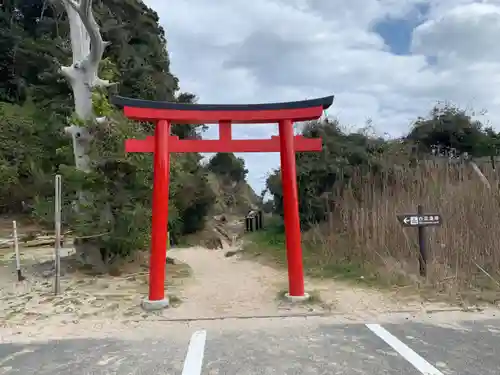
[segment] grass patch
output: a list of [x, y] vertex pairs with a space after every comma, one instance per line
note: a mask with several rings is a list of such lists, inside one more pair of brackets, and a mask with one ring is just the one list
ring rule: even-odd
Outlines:
[[170, 295], [168, 296], [169, 300], [169, 306], [175, 308], [180, 306], [182, 302], [182, 299], [176, 295]]
[[[351, 261], [344, 260], [340, 260], [325, 255], [320, 246], [314, 246], [311, 244], [303, 241], [303, 256], [304, 272], [306, 276], [317, 278], [333, 278], [356, 283], [377, 286], [388, 285], [380, 277], [380, 273], [366, 265], [357, 264]], [[257, 258], [267, 264], [274, 265], [287, 268], [285, 237], [284, 228], [280, 220], [274, 218], [266, 220], [266, 228], [258, 232], [250, 233], [246, 234], [244, 238], [244, 253]]]

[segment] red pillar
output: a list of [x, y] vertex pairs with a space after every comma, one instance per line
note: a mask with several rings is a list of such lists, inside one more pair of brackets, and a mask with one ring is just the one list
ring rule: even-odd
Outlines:
[[162, 120], [156, 124], [155, 132], [154, 169], [152, 212], [151, 251], [150, 260], [149, 291], [149, 301], [159, 301], [165, 299], [165, 277], [166, 255], [168, 236], [169, 177], [170, 167], [170, 158], [168, 141], [170, 133], [170, 121]]
[[290, 120], [281, 120], [279, 123], [280, 147], [281, 172], [282, 180], [285, 229], [289, 285], [289, 295], [292, 297], [304, 297], [304, 282], [302, 256], [300, 224], [299, 216], [296, 167], [294, 144], [293, 122]]

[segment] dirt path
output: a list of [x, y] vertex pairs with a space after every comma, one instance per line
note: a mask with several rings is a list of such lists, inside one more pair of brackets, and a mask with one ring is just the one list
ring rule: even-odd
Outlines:
[[437, 309], [446, 307], [446, 305], [425, 303], [414, 297], [405, 297], [392, 293], [357, 287], [333, 280], [306, 280], [306, 288], [319, 298], [313, 303], [302, 305], [292, 305], [282, 301], [277, 297], [287, 288], [287, 275], [285, 270], [278, 270], [238, 256], [224, 257], [225, 251], [219, 250], [208, 250], [204, 248], [197, 248], [176, 249], [169, 252], [170, 256], [188, 264], [192, 268], [193, 278], [183, 280], [180, 291], [175, 289], [174, 293], [179, 293], [184, 302], [173, 311], [169, 311], [166, 315], [185, 318], [254, 315], [274, 315], [296, 313], [327, 311], [350, 314], [355, 318], [367, 318], [382, 313], [410, 310]]
[[177, 249], [170, 251], [170, 256], [189, 265], [192, 270], [192, 278], [183, 280], [180, 292], [183, 303], [173, 312], [176, 316], [191, 317], [205, 317], [255, 315], [270, 315], [278, 313], [280, 307], [277, 299], [278, 293], [286, 278], [286, 273], [249, 261], [242, 260], [237, 257], [224, 257], [225, 251], [219, 250], [210, 250], [200, 247]]

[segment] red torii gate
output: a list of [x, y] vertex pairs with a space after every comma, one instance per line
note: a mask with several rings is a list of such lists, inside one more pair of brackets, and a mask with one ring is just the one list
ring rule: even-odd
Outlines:
[[[168, 306], [168, 299], [165, 295], [164, 287], [168, 233], [168, 210], [170, 153], [195, 152], [199, 153], [234, 152], [280, 152], [281, 170], [284, 204], [284, 214], [289, 287], [288, 296], [292, 299], [305, 299], [300, 226], [298, 205], [295, 152], [312, 151], [322, 151], [322, 140], [293, 135], [293, 122], [313, 120], [320, 118], [324, 111], [333, 104], [333, 96], [302, 101], [264, 104], [238, 105], [218, 105], [188, 104], [134, 99], [116, 96], [110, 100], [114, 104], [124, 108], [124, 115], [131, 119], [156, 123], [155, 135], [142, 140], [132, 139], [126, 140], [125, 146], [126, 152], [154, 152], [154, 170], [150, 267], [149, 282], [149, 298], [142, 303], [145, 309], [159, 309]], [[219, 124], [219, 140], [181, 140], [176, 136], [169, 135], [171, 122], [189, 124]], [[254, 123], [279, 123], [279, 136], [273, 136], [269, 139], [232, 140], [231, 127], [235, 123], [245, 124]]]

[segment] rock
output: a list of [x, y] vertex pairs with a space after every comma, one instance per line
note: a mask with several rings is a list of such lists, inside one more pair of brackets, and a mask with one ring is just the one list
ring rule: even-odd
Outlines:
[[104, 305], [102, 301], [94, 301], [90, 303], [92, 304], [91, 305], [98, 308], [104, 307], [102, 306]]
[[223, 247], [222, 242], [220, 238], [212, 238], [205, 241], [205, 247], [209, 249], [222, 249]]
[[120, 306], [119, 303], [115, 302], [108, 304], [106, 308], [108, 310], [113, 311], [119, 309]]
[[231, 257], [237, 254], [237, 251], [229, 251], [225, 253], [224, 256], [227, 257]]
[[53, 270], [46, 270], [42, 272], [42, 277], [45, 278], [53, 277], [55, 273], [55, 270], [51, 269]]
[[166, 260], [166, 264], [177, 265], [178, 263], [178, 261], [174, 258], [168, 257], [167, 255]]
[[124, 316], [127, 316], [128, 317], [136, 315], [136, 311], [133, 310], [135, 309], [130, 309], [125, 311], [121, 314]]

